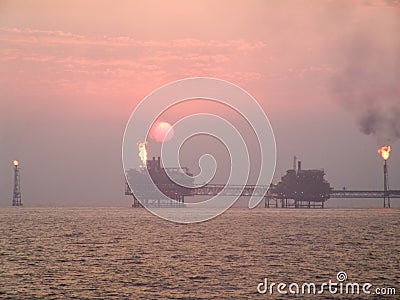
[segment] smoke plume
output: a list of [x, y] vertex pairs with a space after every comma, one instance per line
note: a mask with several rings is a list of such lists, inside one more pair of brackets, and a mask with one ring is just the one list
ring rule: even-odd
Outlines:
[[399, 30], [399, 21], [392, 30], [376, 28], [370, 25], [369, 30], [365, 29], [349, 35], [340, 43], [338, 49], [344, 68], [334, 76], [332, 85], [335, 98], [345, 109], [355, 114], [361, 132], [367, 135], [372, 135], [376, 137], [378, 143], [392, 143], [400, 138], [400, 37]]

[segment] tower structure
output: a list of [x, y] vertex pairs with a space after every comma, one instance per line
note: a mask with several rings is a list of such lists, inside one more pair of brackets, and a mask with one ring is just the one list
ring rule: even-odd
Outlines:
[[22, 206], [21, 196], [20, 179], [20, 175], [19, 162], [16, 160], [13, 161], [14, 169], [14, 184], [13, 195], [12, 206]]
[[383, 207], [386, 208], [390, 208], [390, 197], [388, 192], [389, 190], [388, 172], [387, 164], [387, 160], [384, 160], [384, 200]]
[[384, 188], [383, 207], [386, 208], [390, 208], [389, 186], [388, 173], [387, 160], [389, 159], [390, 155], [391, 148], [388, 144], [387, 146], [384, 146], [379, 149], [378, 152], [382, 157], [384, 160]]

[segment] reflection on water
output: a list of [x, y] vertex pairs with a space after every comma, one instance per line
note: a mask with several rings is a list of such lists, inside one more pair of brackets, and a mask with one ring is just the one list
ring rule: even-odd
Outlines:
[[[328, 210], [232, 209], [214, 220], [198, 224], [180, 225], [161, 220], [142, 209], [118, 208], [62, 208], [58, 209], [28, 208], [1, 208], [0, 216], [0, 299], [32, 299], [36, 298], [57, 299], [101, 299], [230, 299], [269, 298], [257, 294], [257, 285], [265, 277], [274, 282], [322, 282], [335, 279], [337, 271], [345, 271], [351, 281], [370, 282], [375, 286], [400, 287], [400, 210], [391, 209], [345, 210]], [[333, 295], [323, 295], [329, 299]]]

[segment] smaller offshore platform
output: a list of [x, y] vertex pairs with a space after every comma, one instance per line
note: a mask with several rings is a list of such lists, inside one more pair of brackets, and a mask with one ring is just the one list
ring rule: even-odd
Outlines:
[[328, 181], [324, 178], [325, 174], [324, 169], [310, 169], [308, 170], [302, 169], [301, 161], [297, 161], [297, 170], [296, 167], [296, 162], [297, 158], [295, 156], [293, 169], [287, 170], [286, 174], [283, 176], [278, 184], [271, 186], [270, 190], [267, 195], [267, 198], [265, 203], [265, 207], [270, 207], [272, 203], [273, 207], [279, 206], [283, 208], [293, 207], [296, 208], [323, 208], [325, 203], [330, 197], [333, 190]]

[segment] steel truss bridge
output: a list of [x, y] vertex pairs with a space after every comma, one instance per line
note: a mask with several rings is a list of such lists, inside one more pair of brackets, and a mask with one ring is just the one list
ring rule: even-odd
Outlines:
[[[191, 196], [213, 196], [217, 195], [226, 196], [258, 196], [264, 198], [264, 207], [279, 207], [286, 208], [290, 207], [299, 208], [323, 208], [326, 201], [331, 198], [346, 199], [369, 199], [400, 198], [400, 190], [390, 190], [386, 191], [380, 190], [349, 190], [345, 189], [339, 190], [333, 190], [328, 194], [317, 200], [309, 200], [288, 198], [275, 192], [274, 185], [269, 186], [261, 185], [235, 185], [213, 184], [208, 184], [203, 186], [194, 188], [192, 190]], [[134, 196], [127, 183], [125, 194]], [[181, 203], [184, 203], [184, 197], [181, 195], [177, 195], [176, 200]], [[134, 206], [140, 206], [137, 199], [134, 197]], [[174, 189], [172, 185], [170, 189]]]
[[274, 186], [268, 187], [269, 186], [246, 185], [245, 186], [235, 185], [210, 184], [194, 189], [194, 195], [204, 195], [211, 196], [219, 194], [225, 196], [251, 196], [251, 195], [264, 197], [265, 207], [278, 207], [313, 208], [317, 207], [324, 208], [324, 202], [331, 198], [352, 199], [350, 198], [364, 199], [395, 198], [400, 198], [400, 190], [390, 190], [386, 191], [378, 190], [332, 190], [330, 194], [325, 198], [319, 201], [313, 201], [290, 199], [278, 194], [274, 190]]

